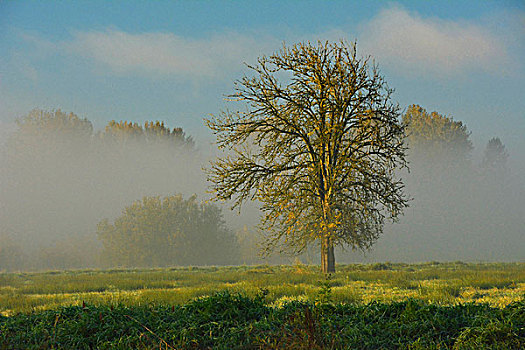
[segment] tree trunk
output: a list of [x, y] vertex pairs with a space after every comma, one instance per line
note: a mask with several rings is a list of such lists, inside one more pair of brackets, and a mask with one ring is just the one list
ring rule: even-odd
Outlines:
[[329, 236], [322, 237], [321, 246], [321, 264], [322, 272], [326, 274], [331, 273], [335, 273], [335, 261], [334, 248], [333, 243]]

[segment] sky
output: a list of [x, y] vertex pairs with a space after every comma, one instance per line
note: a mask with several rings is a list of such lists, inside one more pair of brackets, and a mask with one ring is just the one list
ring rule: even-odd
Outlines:
[[249, 72], [243, 63], [255, 63], [257, 57], [274, 53], [281, 47], [302, 41], [339, 40], [356, 41], [360, 55], [371, 55], [395, 93], [392, 98], [403, 108], [413, 103], [467, 123], [478, 154], [492, 136], [501, 137], [518, 169], [525, 169], [524, 157], [516, 157], [525, 151], [525, 3], [521, 0], [479, 1], [265, 1], [0, 1], [0, 140], [13, 130], [15, 119], [35, 108], [73, 112], [92, 121], [100, 129], [110, 120], [128, 120], [138, 122], [161, 120], [173, 127], [180, 126], [203, 146], [213, 140], [202, 119], [229, 107], [224, 96], [233, 91], [233, 82]]

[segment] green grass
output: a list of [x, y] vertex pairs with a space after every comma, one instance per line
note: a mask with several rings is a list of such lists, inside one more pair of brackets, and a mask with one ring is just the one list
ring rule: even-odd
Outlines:
[[[133, 269], [57, 271], [34, 273], [0, 273], [0, 313], [4, 315], [53, 309], [63, 306], [80, 305], [84, 302], [98, 306], [112, 305], [141, 306], [182, 305], [197, 297], [208, 296], [220, 291], [240, 292], [253, 298], [262, 290], [267, 290], [266, 301], [276, 305], [291, 300], [314, 301], [326, 281], [318, 266], [303, 265], [283, 266], [262, 266], [168, 268], [162, 269]], [[443, 305], [472, 302], [483, 303], [502, 308], [511, 303], [522, 299], [525, 294], [525, 263], [467, 264], [459, 262], [451, 263], [433, 263], [420, 264], [396, 264], [388, 263], [365, 265], [358, 264], [337, 266], [337, 272], [329, 279], [333, 302], [366, 304], [373, 301], [389, 303], [411, 299], [421, 300], [427, 303]]]
[[511, 303], [503, 308], [493, 308], [486, 304], [467, 303], [450, 306], [433, 305], [414, 299], [391, 303], [343, 304], [330, 302], [331, 287], [325, 282], [316, 298], [317, 302], [299, 301], [288, 301], [277, 307], [269, 305], [263, 293], [251, 298], [237, 293], [222, 292], [208, 297], [196, 299], [181, 306], [95, 306], [91, 305], [62, 307], [57, 309], [5, 317], [0, 316], [0, 348], [51, 349], [276, 349], [521, 349], [525, 344], [525, 301]]

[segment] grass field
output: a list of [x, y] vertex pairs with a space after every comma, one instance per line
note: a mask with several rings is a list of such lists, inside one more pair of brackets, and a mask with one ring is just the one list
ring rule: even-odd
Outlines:
[[264, 290], [267, 302], [275, 306], [291, 300], [316, 301], [323, 290], [329, 287], [331, 301], [338, 303], [366, 304], [372, 301], [384, 302], [401, 301], [411, 298], [418, 299], [431, 304], [448, 305], [471, 302], [482, 303], [501, 308], [515, 301], [523, 299], [525, 295], [525, 263], [494, 263], [490, 264], [442, 263], [435, 262], [419, 264], [395, 264], [385, 263], [365, 265], [347, 265], [337, 266], [337, 271], [328, 281], [319, 271], [319, 267], [306, 265], [278, 266], [194, 267], [172, 269], [56, 271], [37, 273], [0, 273], [0, 313], [5, 316], [23, 312], [39, 311], [87, 303], [91, 305], [159, 306], [164, 305], [182, 305], [197, 297], [211, 295], [220, 291], [240, 292], [247, 296], [254, 297]]
[[18, 273], [0, 274], [0, 349], [294, 349], [522, 349], [525, 345], [525, 263], [489, 264], [456, 263], [346, 265], [338, 266], [335, 274], [328, 279], [320, 273], [318, 266], [256, 266], [122, 270], [55, 271], [40, 273]]

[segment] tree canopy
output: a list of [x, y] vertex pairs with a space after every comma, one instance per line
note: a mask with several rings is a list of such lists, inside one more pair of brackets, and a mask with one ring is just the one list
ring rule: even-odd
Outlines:
[[[78, 117], [75, 113], [66, 113], [60, 110], [46, 111], [35, 109], [16, 121], [18, 128], [10, 138], [7, 143], [7, 153], [9, 161], [19, 163], [22, 161], [38, 162], [43, 157], [48, 157], [65, 156], [74, 157], [75, 152], [83, 148], [89, 147], [93, 131], [92, 123], [87, 119]], [[18, 160], [14, 158], [23, 158]]]
[[282, 244], [296, 252], [300, 252], [314, 242], [321, 243], [321, 264], [324, 272], [335, 272], [334, 245], [348, 245], [353, 248], [368, 249], [382, 233], [385, 218], [396, 219], [407, 205], [407, 199], [403, 193], [403, 182], [395, 176], [395, 169], [405, 166], [404, 125], [400, 122], [400, 107], [391, 101], [392, 91], [371, 59], [358, 57], [355, 44], [320, 42], [316, 44], [302, 43], [287, 47], [273, 55], [260, 57], [257, 65], [249, 66], [254, 76], [247, 76], [236, 82], [235, 92], [230, 98], [245, 103], [246, 111], [226, 111], [206, 121], [217, 137], [218, 146], [230, 153], [212, 163], [209, 175], [214, 193], [218, 199], [234, 201], [234, 207], [239, 207], [249, 198], [260, 200], [264, 215], [260, 226], [269, 233], [268, 245], [270, 249]]
[[453, 118], [442, 115], [436, 112], [428, 113], [425, 109], [418, 105], [410, 105], [403, 116], [403, 122], [406, 126], [407, 130], [407, 140], [411, 155], [415, 157], [423, 156], [432, 162], [437, 161], [442, 161], [446, 158], [452, 158], [461, 161], [465, 161], [468, 157], [473, 147], [470, 138], [470, 133], [467, 129], [466, 125], [460, 121], [455, 121]]
[[147, 145], [167, 144], [173, 146], [183, 147], [188, 150], [194, 147], [194, 143], [191, 137], [186, 136], [182, 128], [178, 127], [171, 129], [164, 124], [166, 123], [159, 121], [146, 121], [143, 126], [137, 123], [126, 121], [119, 121], [111, 120], [99, 136], [105, 140], [123, 144], [134, 141], [142, 143], [142, 146]]
[[85, 118], [80, 118], [72, 112], [66, 113], [60, 110], [46, 111], [38, 109], [34, 109], [24, 116], [18, 119], [17, 124], [19, 128], [19, 132], [30, 130], [34, 133], [46, 133], [54, 135], [58, 132], [62, 134], [73, 134], [77, 136], [83, 135], [87, 137], [91, 136], [93, 129], [92, 123]]

